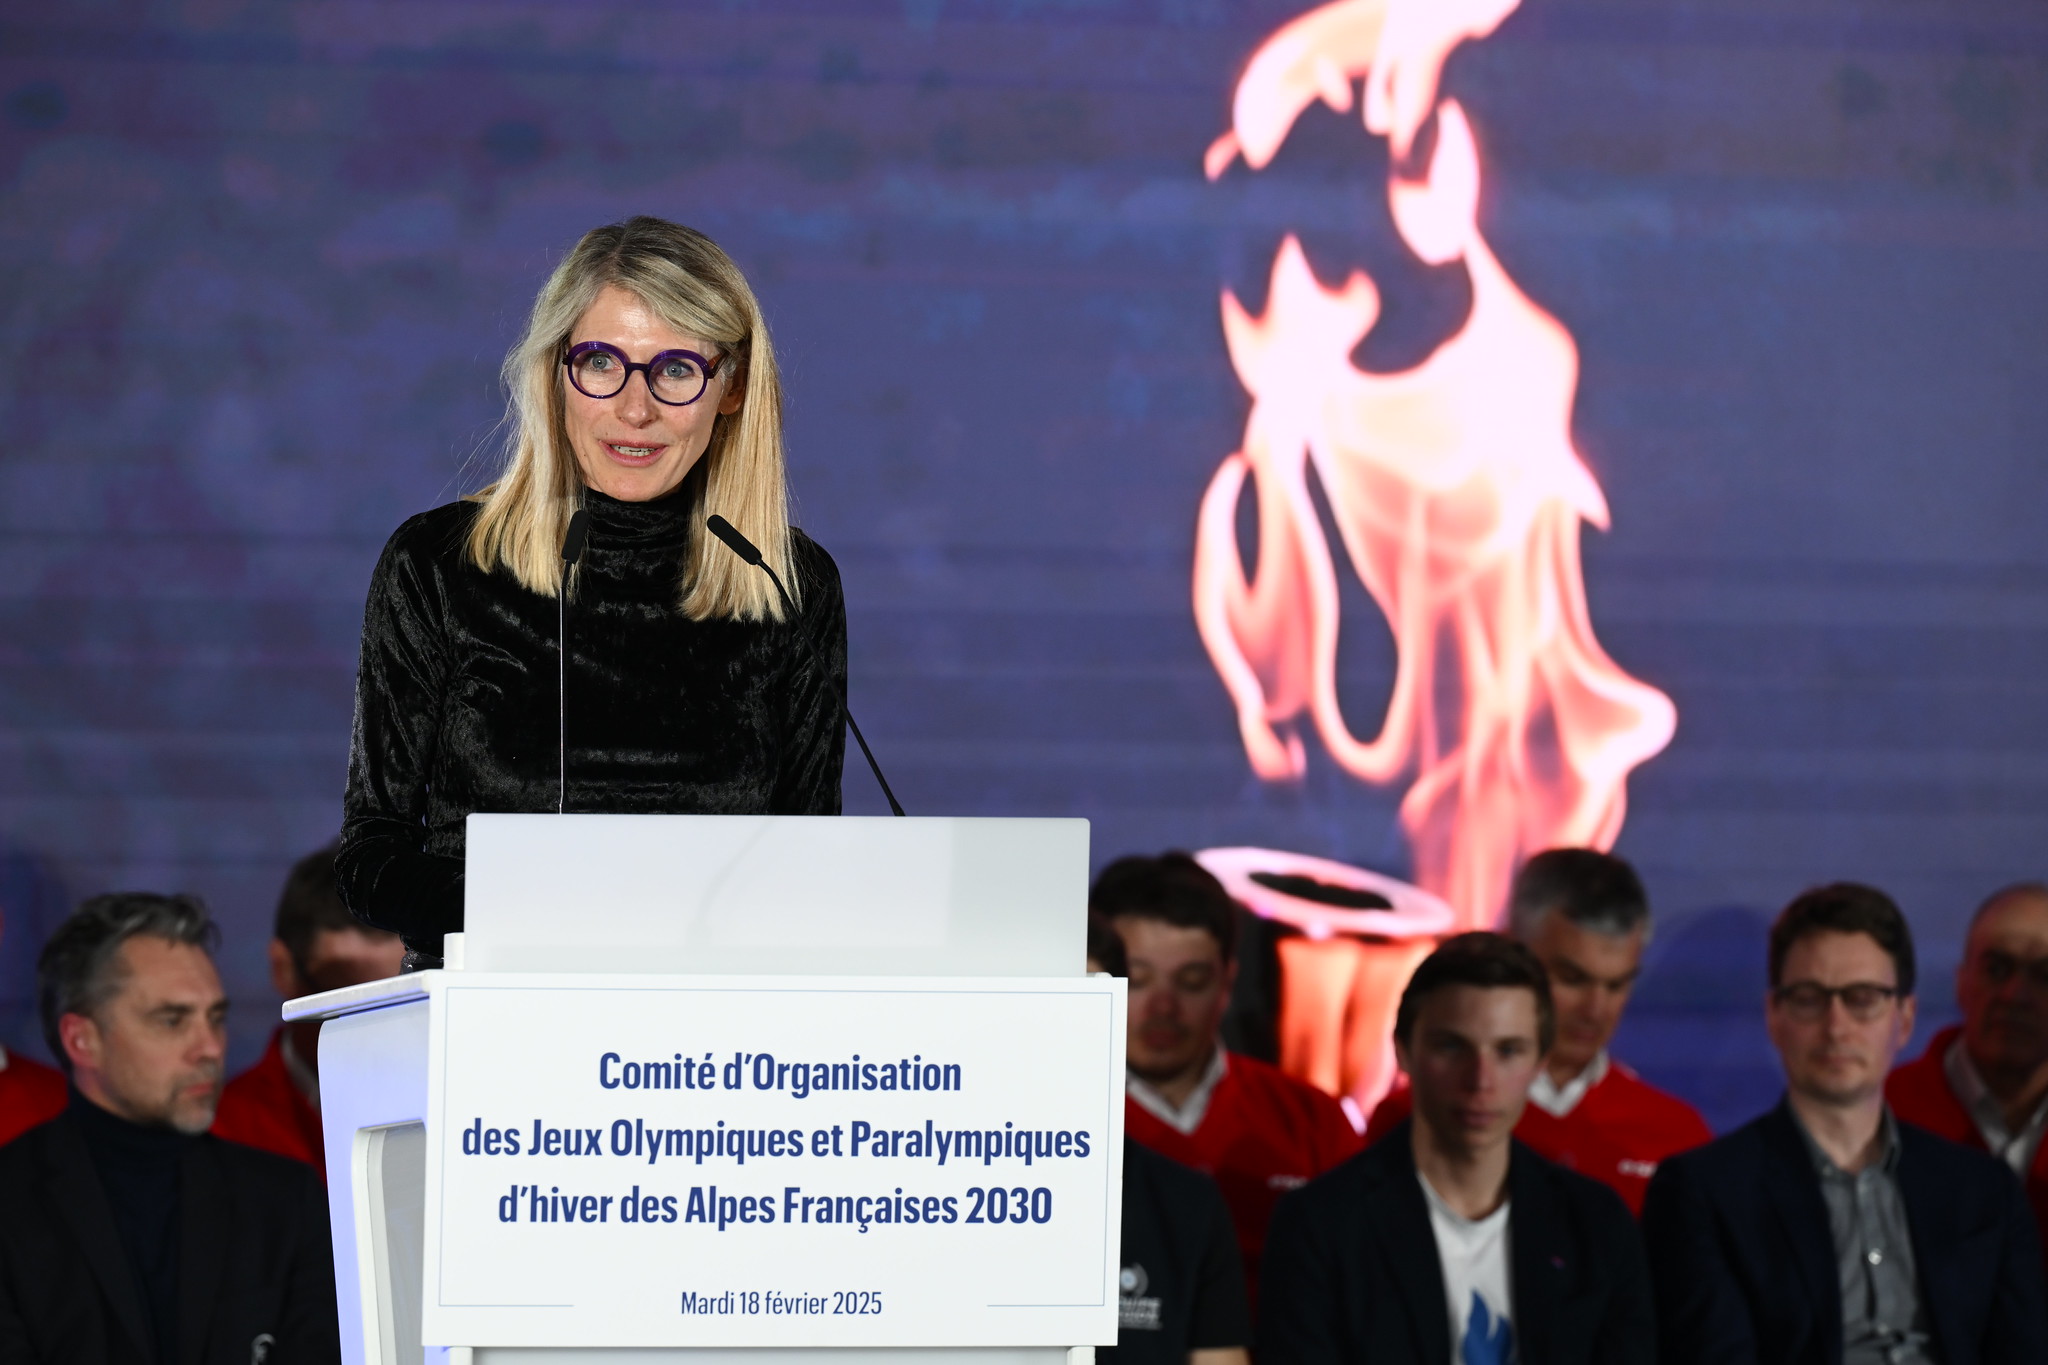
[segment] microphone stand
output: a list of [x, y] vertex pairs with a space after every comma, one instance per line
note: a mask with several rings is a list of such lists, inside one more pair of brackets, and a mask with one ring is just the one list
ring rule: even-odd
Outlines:
[[558, 619], [558, 813], [564, 813], [566, 804], [566, 601], [571, 573], [580, 560], [588, 537], [590, 516], [587, 509], [579, 507], [572, 515], [567, 526], [561, 553], [564, 566], [557, 593]]
[[[776, 588], [790, 622], [794, 626], [797, 614], [792, 600], [780, 578], [758, 547], [721, 516], [714, 514], [707, 519], [707, 528], [742, 560], [766, 572]], [[905, 815], [855, 720], [843, 691], [839, 696], [842, 714], [895, 816], [901, 817]], [[821, 653], [810, 636], [799, 634], [822, 676], [829, 681], [830, 672]]]

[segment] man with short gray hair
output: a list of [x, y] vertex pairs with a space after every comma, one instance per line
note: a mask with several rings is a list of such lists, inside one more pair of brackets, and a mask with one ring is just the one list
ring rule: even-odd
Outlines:
[[[1537, 853], [1524, 864], [1512, 886], [1508, 918], [1512, 937], [1530, 949], [1546, 970], [1557, 1017], [1556, 1037], [1533, 1084], [1515, 1136], [1545, 1158], [1609, 1185], [1638, 1213], [1651, 1177], [1664, 1158], [1707, 1142], [1713, 1134], [1697, 1111], [1683, 1101], [1647, 1083], [1607, 1051], [1638, 977], [1650, 933], [1650, 908], [1642, 882], [1630, 864], [1614, 855], [1587, 848], [1559, 848]], [[1367, 1133], [1371, 1143], [1407, 1116], [1407, 1092], [1402, 1088], [1376, 1109]]]
[[194, 897], [128, 893], [91, 898], [50, 937], [37, 964], [43, 1030], [72, 1085], [67, 1110], [0, 1151], [0, 1361], [215, 1365], [336, 1361], [340, 1354], [325, 1198], [317, 1177], [300, 1164], [206, 1136], [222, 1090], [227, 1002], [210, 954], [218, 931]]

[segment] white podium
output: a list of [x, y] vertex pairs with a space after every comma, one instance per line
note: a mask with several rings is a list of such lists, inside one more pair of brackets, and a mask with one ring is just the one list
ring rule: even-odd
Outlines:
[[352, 1365], [565, 1365], [569, 1362], [920, 1360], [936, 1365], [1067, 1365], [1116, 1340], [1125, 1016], [1123, 982], [1085, 974], [1087, 823], [1078, 820], [538, 815], [470, 818], [465, 933], [450, 938], [448, 967], [288, 1002], [285, 1019], [319, 1018], [323, 1113], [344, 1359]]

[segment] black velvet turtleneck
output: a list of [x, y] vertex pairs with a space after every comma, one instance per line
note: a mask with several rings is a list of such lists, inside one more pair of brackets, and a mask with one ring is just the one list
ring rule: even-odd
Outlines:
[[166, 1127], [140, 1126], [106, 1111], [73, 1089], [68, 1109], [107, 1198], [117, 1233], [151, 1321], [157, 1360], [166, 1364], [177, 1361], [181, 1163], [197, 1139]]
[[[403, 934], [409, 949], [438, 956], [443, 935], [462, 927], [464, 820], [471, 813], [553, 812], [558, 807], [558, 696], [566, 696], [567, 811], [615, 813], [838, 814], [844, 734], [838, 697], [845, 684], [845, 616], [838, 572], [829, 555], [798, 531], [792, 567], [804, 599], [795, 622], [690, 621], [677, 608], [684, 551], [695, 533], [689, 484], [664, 499], [632, 504], [589, 491], [590, 536], [567, 606], [567, 688], [557, 694], [556, 599], [529, 592], [503, 569], [486, 573], [469, 561], [465, 542], [478, 507], [463, 501], [416, 516], [394, 532], [374, 572], [367, 601], [338, 873], [345, 901], [359, 918]], [[809, 635], [830, 665], [829, 678], [816, 667], [797, 632]]]

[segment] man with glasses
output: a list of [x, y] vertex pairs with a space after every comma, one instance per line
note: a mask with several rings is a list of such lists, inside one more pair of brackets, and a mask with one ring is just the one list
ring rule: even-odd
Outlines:
[[2005, 1162], [2023, 1181], [2044, 1243], [2048, 1243], [2048, 1145], [2041, 1140], [2048, 1125], [2048, 885], [2028, 883], [2002, 888], [1983, 903], [1971, 922], [1955, 984], [1964, 1022], [1937, 1034], [1920, 1058], [1895, 1070], [1886, 1084], [1887, 1099], [1899, 1118], [1962, 1144], [1986, 1150]]
[[1719, 1140], [1665, 1161], [1650, 1184], [1644, 1216], [1665, 1365], [1741, 1360], [1764, 1365], [2010, 1365], [2048, 1360], [2048, 1307], [2036, 1234], [2012, 1172], [1998, 1161], [1896, 1120], [1884, 1101], [1884, 1077], [1913, 1027], [1915, 959], [1910, 933], [1898, 906], [1873, 888], [1843, 882], [1803, 893], [1782, 913], [1769, 935], [1767, 1025], [1787, 1078], [1785, 1098], [1773, 1111]]

